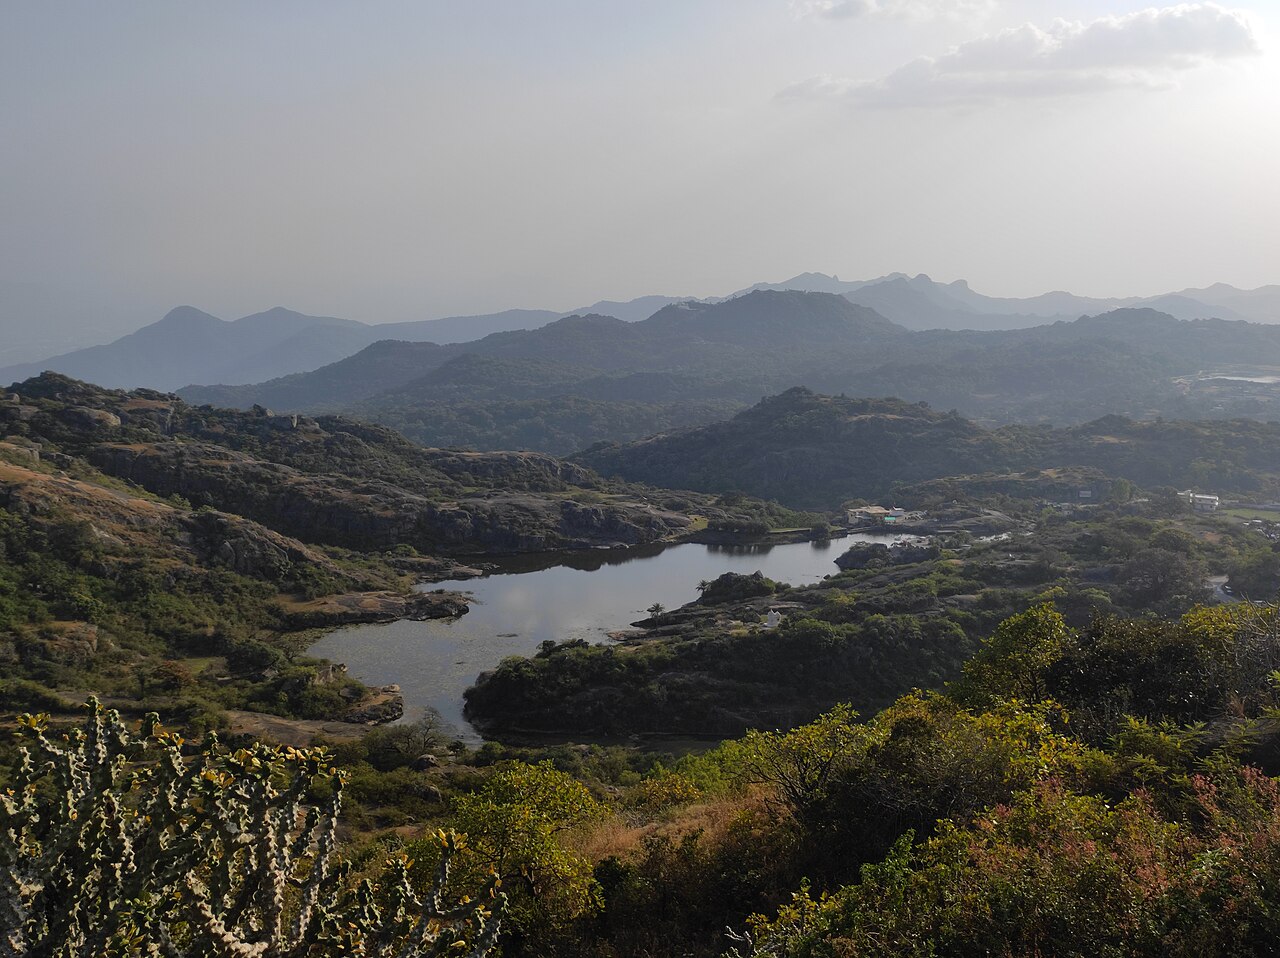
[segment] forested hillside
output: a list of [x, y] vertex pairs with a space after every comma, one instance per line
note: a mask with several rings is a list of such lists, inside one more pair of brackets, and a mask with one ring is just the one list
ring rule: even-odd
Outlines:
[[[11, 713], [28, 709], [66, 711], [90, 692], [137, 707], [160, 707], [192, 730], [225, 724], [224, 709], [250, 709], [288, 717], [366, 720], [357, 714], [377, 702], [359, 683], [300, 656], [306, 627], [422, 615], [457, 614], [466, 608], [459, 598], [411, 597], [404, 572], [385, 559], [308, 545], [233, 514], [208, 508], [196, 510], [179, 497], [162, 498], [98, 472], [82, 460], [40, 456], [35, 448], [10, 435], [0, 442], [0, 655], [7, 672], [0, 684], [0, 707]], [[424, 559], [419, 572], [446, 571], [452, 563]]]

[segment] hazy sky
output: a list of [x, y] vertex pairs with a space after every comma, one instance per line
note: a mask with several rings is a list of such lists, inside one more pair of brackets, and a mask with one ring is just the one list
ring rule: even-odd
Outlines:
[[1220, 280], [1250, 287], [1280, 279], [1280, 3], [1150, 5], [1060, 0], [452, 0], [448, 2], [0, 2], [0, 289], [96, 305], [100, 324], [139, 325], [184, 302], [229, 318], [275, 305], [378, 322], [525, 306], [561, 309], [648, 293], [710, 295], [812, 269], [860, 279], [896, 270], [969, 281], [982, 292], [1018, 296], [1061, 287], [1089, 295], [1147, 294]]

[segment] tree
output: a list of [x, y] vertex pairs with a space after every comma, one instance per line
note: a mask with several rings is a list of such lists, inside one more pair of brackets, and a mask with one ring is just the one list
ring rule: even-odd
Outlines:
[[414, 722], [377, 727], [365, 735], [363, 742], [368, 763], [378, 770], [385, 771], [412, 764], [416, 759], [441, 747], [445, 743], [439, 713], [429, 712]]
[[184, 663], [174, 660], [163, 660], [149, 670], [143, 669], [138, 674], [143, 699], [149, 691], [168, 693], [180, 692], [196, 684], [196, 679], [189, 669]]
[[1062, 617], [1051, 604], [1044, 603], [1003, 621], [992, 636], [984, 640], [982, 647], [964, 667], [964, 690], [983, 701], [997, 701], [1003, 699], [1016, 699], [1026, 702], [1038, 702], [1047, 696], [1046, 680], [1049, 670], [1063, 655], [1073, 640], [1073, 634]]
[[1132, 482], [1124, 478], [1118, 478], [1112, 481], [1108, 498], [1113, 502], [1122, 503], [1127, 503], [1134, 497], [1134, 487]]
[[1198, 602], [1207, 601], [1209, 593], [1205, 585], [1205, 570], [1195, 558], [1165, 548], [1153, 547], [1139, 550], [1119, 570], [1117, 579], [1133, 605], [1164, 612], [1182, 612]]
[[[602, 818], [606, 810], [582, 783], [546, 762], [535, 765], [514, 762], [493, 774], [478, 792], [459, 798], [451, 824], [466, 835], [466, 848], [458, 858], [458, 889], [468, 892], [495, 874], [512, 897], [508, 924], [523, 935], [554, 928], [597, 910], [601, 903], [590, 860], [574, 851], [567, 842], [571, 833]], [[413, 851], [425, 861], [430, 861], [434, 849], [420, 848]]]
[[[56, 740], [49, 736], [46, 716], [21, 715], [18, 726], [26, 741], [10, 789], [0, 797], [0, 957], [165, 955], [169, 958], [293, 958], [356, 955], [425, 958], [450, 952], [463, 940], [474, 958], [488, 954], [496, 940], [503, 903], [494, 879], [478, 899], [450, 907], [441, 895], [456, 856], [466, 845], [457, 835], [438, 833], [439, 865], [426, 896], [417, 896], [408, 882], [408, 861], [393, 858], [378, 879], [352, 880], [335, 838], [343, 782], [322, 749], [292, 749], [261, 745], [230, 751], [211, 736], [194, 756], [187, 757], [181, 737], [163, 730], [150, 714], [135, 735], [120, 718], [91, 699], [87, 722]], [[307, 804], [312, 793], [325, 796], [319, 805]]]
[[865, 728], [857, 722], [857, 712], [847, 705], [839, 705], [813, 722], [786, 732], [749, 731], [734, 747], [745, 779], [750, 783], [766, 785], [774, 789], [779, 800], [804, 822], [825, 797], [825, 791], [840, 763], [852, 760], [858, 745], [866, 739]]
[[1149, 495], [1148, 511], [1152, 516], [1164, 517], [1174, 517], [1185, 514], [1191, 510], [1186, 498], [1172, 487], [1165, 486], [1153, 489]]

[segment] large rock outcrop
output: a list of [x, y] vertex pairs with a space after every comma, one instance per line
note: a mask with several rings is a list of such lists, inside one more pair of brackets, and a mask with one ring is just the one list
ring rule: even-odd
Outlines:
[[[405, 544], [423, 552], [477, 555], [636, 545], [672, 538], [690, 525], [686, 517], [628, 496], [602, 496], [600, 478], [583, 466], [538, 453], [432, 449], [414, 445], [390, 429], [337, 416], [279, 415], [259, 406], [245, 412], [191, 406], [170, 395], [147, 390], [107, 390], [48, 372], [18, 385], [3, 405], [11, 412], [9, 429], [51, 461], [86, 459], [97, 469], [161, 496], [180, 496], [194, 506], [240, 515], [301, 541], [365, 550], [384, 550]], [[287, 547], [239, 534], [216, 543], [213, 555], [231, 568], [270, 572], [291, 562]]]
[[567, 498], [529, 493], [496, 493], [441, 503], [386, 482], [333, 475], [314, 475], [206, 442], [166, 442], [147, 444], [99, 444], [88, 451], [89, 462], [107, 474], [128, 480], [161, 495], [180, 495], [193, 504], [241, 514], [293, 537], [358, 549], [388, 549], [405, 543], [421, 550], [467, 554], [508, 553], [640, 544], [667, 538], [682, 531], [688, 524], [686, 517], [638, 502], [585, 505]]

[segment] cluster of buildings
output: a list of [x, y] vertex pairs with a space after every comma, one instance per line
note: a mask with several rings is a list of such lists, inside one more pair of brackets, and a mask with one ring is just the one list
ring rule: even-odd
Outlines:
[[906, 510], [896, 506], [887, 508], [878, 505], [860, 507], [847, 509], [847, 520], [852, 526], [885, 524], [891, 525], [924, 517], [922, 513], [910, 513]]
[[[1216, 512], [1221, 504], [1221, 499], [1213, 494], [1205, 492], [1197, 492], [1192, 489], [1185, 489], [1178, 495], [1195, 512]], [[1075, 503], [1065, 502], [1059, 502], [1053, 503], [1053, 507], [1062, 512], [1073, 512], [1073, 505], [1084, 506], [1090, 506], [1107, 498], [1095, 488], [1082, 488], [1079, 492]]]

